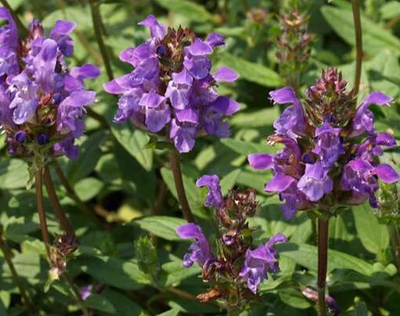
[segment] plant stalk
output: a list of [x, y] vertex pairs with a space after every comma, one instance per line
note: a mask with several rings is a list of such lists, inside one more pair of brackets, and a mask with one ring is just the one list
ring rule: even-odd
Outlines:
[[89, 218], [99, 226], [100, 226], [100, 223], [98, 219], [95, 215], [96, 212], [92, 209], [85, 203], [82, 201], [76, 193], [74, 189], [69, 182], [63, 171], [56, 160], [53, 161], [54, 168], [58, 176], [68, 195], [77, 205], [80, 210]]
[[89, 2], [92, 18], [95, 34], [96, 39], [101, 53], [109, 80], [112, 80], [114, 77], [108, 52], [103, 39], [102, 24], [103, 26], [101, 15], [99, 9], [99, 1], [95, 0], [89, 0]]
[[356, 68], [354, 86], [354, 95], [357, 96], [359, 92], [361, 78], [362, 60], [363, 56], [362, 37], [361, 15], [360, 12], [360, 0], [352, 0], [352, 4], [355, 32], [356, 56]]
[[43, 170], [44, 169], [40, 168], [37, 173], [36, 176], [36, 199], [39, 218], [40, 225], [42, 236], [43, 241], [45, 245], [49, 260], [50, 260], [50, 241], [49, 234], [47, 228], [47, 224], [44, 206], [43, 196], [42, 177]]
[[317, 281], [318, 291], [318, 303], [320, 316], [327, 316], [325, 297], [326, 293], [325, 289], [326, 287], [327, 264], [328, 254], [328, 236], [329, 220], [325, 218], [319, 218], [318, 221], [318, 277]]
[[70, 278], [65, 272], [63, 275], [63, 278], [68, 285], [71, 290], [74, 297], [78, 306], [81, 310], [84, 316], [91, 316], [91, 314], [86, 306], [85, 306], [80, 294], [78, 290], [73, 282]]
[[390, 227], [391, 238], [392, 240], [394, 252], [395, 257], [397, 261], [397, 265], [400, 270], [400, 236], [397, 224], [391, 224]]
[[183, 214], [186, 220], [190, 223], [194, 223], [195, 221], [190, 208], [187, 198], [184, 186], [182, 175], [180, 160], [180, 155], [175, 149], [171, 149], [169, 154], [169, 158], [170, 164], [173, 174], [179, 202], [181, 206]]
[[51, 203], [60, 224], [64, 231], [69, 235], [75, 235], [74, 231], [60, 204], [58, 197], [54, 188], [53, 182], [48, 168], [47, 165], [44, 169], [43, 180]]
[[20, 293], [23, 302], [26, 307], [27, 310], [31, 310], [35, 307], [31, 300], [28, 294], [29, 293], [24, 287], [22, 282], [12, 261], [12, 253], [6, 241], [3, 237], [1, 230], [0, 233], [0, 247], [3, 253], [6, 262], [10, 270], [12, 278]]

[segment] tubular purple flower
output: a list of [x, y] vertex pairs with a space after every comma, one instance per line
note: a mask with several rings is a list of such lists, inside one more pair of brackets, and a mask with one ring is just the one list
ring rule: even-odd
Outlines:
[[205, 175], [198, 179], [196, 183], [197, 187], [201, 187], [205, 186], [207, 187], [209, 191], [206, 197], [204, 204], [207, 207], [213, 206], [217, 209], [219, 209], [224, 203], [223, 195], [222, 195], [219, 177], [215, 175]]
[[333, 181], [329, 178], [328, 174], [328, 170], [324, 169], [321, 163], [316, 163], [314, 164], [306, 164], [305, 173], [299, 181], [297, 185], [299, 190], [303, 192], [309, 200], [314, 202], [319, 200], [326, 194], [330, 193], [333, 189]]
[[[210, 73], [212, 66], [209, 56], [215, 48], [224, 44], [223, 37], [216, 33], [212, 33], [204, 40], [200, 39], [191, 30], [179, 28], [175, 30], [162, 25], [151, 15], [138, 24], [146, 26], [150, 29], [151, 37], [145, 42], [135, 48], [131, 47], [121, 51], [120, 60], [131, 64], [134, 68], [131, 73], [115, 79], [104, 85], [104, 89], [109, 93], [122, 95], [118, 103], [118, 111], [113, 120], [118, 123], [130, 120], [138, 127], [160, 135], [169, 137], [179, 152], [184, 153], [192, 150], [197, 136], [206, 134], [221, 137], [229, 137], [229, 124], [223, 120], [239, 110], [239, 104], [227, 98], [219, 97], [215, 88], [218, 82], [234, 82], [238, 76], [234, 71], [226, 67], [219, 68], [214, 75]], [[164, 101], [157, 106], [153, 106], [142, 97], [147, 98], [151, 91], [159, 96]]]
[[279, 257], [278, 252], [274, 249], [274, 245], [277, 243], [287, 242], [287, 238], [282, 234], [278, 234], [270, 238], [270, 239], [265, 245], [261, 245], [253, 250], [248, 249], [245, 257], [245, 261], [242, 267], [239, 275], [247, 281], [248, 288], [255, 294], [257, 291], [261, 282], [268, 278], [267, 272], [274, 273], [279, 272]]
[[189, 248], [189, 252], [184, 256], [183, 263], [184, 268], [188, 268], [192, 266], [194, 262], [197, 262], [202, 268], [205, 263], [213, 258], [211, 251], [210, 245], [203, 232], [200, 226], [192, 223], [187, 224], [177, 228], [176, 231], [180, 238], [185, 239], [197, 239]]
[[381, 106], [388, 106], [393, 99], [378, 91], [376, 91], [367, 96], [363, 103], [357, 110], [354, 118], [352, 124], [352, 132], [349, 137], [357, 137], [365, 133], [372, 135], [376, 134], [374, 127], [374, 117], [373, 113], [369, 109], [369, 105], [375, 104]]
[[278, 90], [270, 92], [270, 96], [273, 101], [278, 104], [294, 104], [285, 109], [286, 110], [282, 113], [281, 117], [276, 120], [273, 125], [278, 135], [287, 136], [295, 139], [299, 134], [303, 133], [305, 126], [305, 118], [303, 109], [301, 104], [299, 100], [296, 96], [294, 90], [291, 88], [283, 88]]
[[344, 171], [340, 182], [341, 188], [345, 191], [351, 191], [353, 195], [350, 201], [365, 201], [368, 197], [372, 208], [378, 208], [379, 204], [375, 196], [375, 193], [378, 188], [377, 177], [384, 182], [389, 183], [394, 183], [399, 181], [399, 176], [395, 170], [388, 164], [381, 164], [375, 167], [367, 161], [358, 158], [348, 163], [344, 168]]
[[17, 53], [19, 46], [19, 41], [16, 23], [14, 21], [11, 15], [7, 9], [3, 7], [0, 7], [0, 19], [8, 21], [8, 23], [0, 28], [0, 83], [1, 85], [5, 84], [8, 78], [10, 79], [19, 72], [19, 65], [18, 60]]
[[313, 151], [313, 152], [319, 156], [321, 163], [324, 168], [328, 168], [338, 160], [339, 156], [345, 153], [340, 136], [341, 128], [333, 128], [327, 121], [324, 124], [317, 128], [315, 132], [315, 136], [317, 139], [317, 143]]
[[285, 144], [285, 148], [275, 155], [265, 154], [250, 154], [248, 158], [251, 168], [264, 170], [273, 169], [274, 176], [266, 185], [263, 189], [267, 192], [271, 192], [278, 193], [281, 200], [285, 200], [285, 204], [281, 205], [281, 208], [286, 219], [290, 219], [295, 213], [297, 205], [299, 207], [305, 203], [305, 196], [297, 188], [297, 183], [302, 174], [304, 168], [300, 165], [301, 153], [298, 145], [293, 139], [286, 137], [274, 137], [271, 141]]

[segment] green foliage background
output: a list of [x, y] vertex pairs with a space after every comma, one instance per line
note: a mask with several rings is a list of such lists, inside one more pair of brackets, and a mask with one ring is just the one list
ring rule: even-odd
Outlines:
[[[290, 222], [285, 221], [279, 209], [277, 197], [265, 194], [263, 187], [270, 177], [270, 173], [251, 170], [246, 161], [246, 154], [258, 152], [274, 152], [280, 148], [267, 146], [265, 138], [272, 133], [272, 124], [279, 114], [279, 109], [268, 100], [268, 92], [284, 85], [285, 80], [278, 74], [278, 62], [275, 56], [275, 38], [279, 31], [274, 4], [279, 3], [282, 11], [293, 5], [291, 1], [234, 0], [102, 0], [100, 7], [106, 33], [105, 39], [116, 77], [125, 73], [130, 69], [118, 59], [119, 52], [126, 47], [139, 45], [149, 35], [144, 28], [137, 25], [147, 14], [155, 14], [160, 22], [172, 26], [189, 26], [203, 36], [212, 31], [222, 32], [227, 38], [226, 49], [219, 49], [213, 56], [215, 68], [221, 65], [230, 66], [240, 74], [240, 79], [233, 85], [219, 86], [221, 93], [232, 96], [242, 104], [242, 110], [231, 119], [232, 137], [221, 140], [207, 137], [199, 140], [193, 152], [183, 156], [183, 172], [190, 205], [208, 235], [213, 240], [212, 212], [202, 207], [205, 192], [195, 187], [195, 179], [204, 174], [219, 174], [225, 194], [233, 186], [256, 188], [261, 206], [251, 225], [258, 228], [254, 235], [256, 242], [266, 241], [273, 233], [284, 232], [291, 242], [281, 246], [281, 272], [261, 285], [261, 298], [243, 313], [250, 315], [316, 315], [315, 305], [301, 295], [301, 287], [315, 285], [317, 262], [315, 239], [311, 223], [306, 214], [300, 213]], [[72, 161], [62, 160], [60, 164], [81, 199], [95, 209], [98, 224], [82, 212], [67, 195], [60, 183], [56, 183], [62, 205], [76, 230], [80, 243], [75, 259], [69, 263], [68, 271], [80, 286], [91, 284], [103, 290], [84, 303], [100, 315], [136, 316], [141, 315], [224, 314], [216, 306], [202, 304], [177, 294], [176, 288], [193, 296], [205, 291], [208, 285], [201, 282], [199, 266], [183, 270], [181, 259], [189, 244], [180, 240], [173, 230], [184, 222], [177, 203], [172, 174], [167, 165], [165, 150], [145, 147], [149, 140], [147, 135], [127, 124], [106, 128], [88, 117], [86, 135], [82, 141], [79, 159]], [[396, 268], [388, 227], [379, 223], [372, 209], [366, 205], [350, 209], [331, 221], [330, 228], [328, 279], [329, 293], [337, 299], [343, 315], [400, 315], [400, 274]], [[22, 309], [17, 289], [12, 281], [9, 269], [0, 254], [0, 315], [80, 315], [63, 282], [55, 282], [45, 294], [48, 266], [44, 259], [45, 249], [40, 236], [34, 191], [24, 189], [28, 176], [25, 162], [14, 159], [10, 160], [1, 141], [0, 176], [0, 224], [14, 252], [13, 262], [34, 299], [36, 310], [29, 312]], [[364, 59], [359, 102], [369, 91], [380, 90], [396, 99], [391, 108], [374, 108], [378, 131], [392, 131], [396, 138], [400, 139], [400, 65], [400, 3], [396, 1], [368, 0], [363, 3], [362, 19], [364, 50]], [[354, 31], [351, 3], [343, 0], [323, 1], [302, 1], [301, 5], [310, 15], [310, 32], [316, 36], [308, 68], [301, 75], [302, 92], [329, 65], [341, 69], [351, 88], [355, 68]], [[83, 0], [10, 0], [11, 5], [27, 26], [34, 16], [42, 21], [48, 31], [57, 19], [75, 20], [79, 25], [74, 33], [75, 53], [72, 64], [91, 62], [102, 66], [102, 59], [95, 38], [88, 4]], [[88, 86], [98, 92], [98, 103], [92, 108], [111, 123], [117, 101], [102, 91], [102, 84], [108, 80], [103, 67], [103, 75]], [[154, 244], [152, 270], [159, 270], [156, 281], [141, 269], [140, 262], [152, 259], [139, 257], [133, 243], [150, 233]], [[397, 146], [385, 154], [382, 160], [391, 162], [400, 173], [400, 152]], [[50, 234], [62, 233], [46, 198], [46, 205]], [[251, 22], [250, 8], [264, 8], [268, 14], [262, 23]], [[156, 215], [153, 211], [158, 200], [162, 201]]]

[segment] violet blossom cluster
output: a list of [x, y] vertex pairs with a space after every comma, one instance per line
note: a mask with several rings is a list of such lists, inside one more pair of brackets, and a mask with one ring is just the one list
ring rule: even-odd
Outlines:
[[229, 124], [223, 119], [239, 110], [239, 104], [233, 100], [217, 94], [216, 87], [219, 82], [233, 82], [239, 77], [234, 71], [227, 67], [221, 67], [214, 74], [210, 73], [212, 64], [209, 58], [215, 48], [224, 45], [224, 39], [220, 34], [212, 33], [203, 41], [190, 30], [180, 28], [176, 30], [160, 24], [152, 14], [138, 24], [150, 28], [151, 38], [135, 48], [130, 47], [121, 52], [119, 59], [130, 64], [135, 68], [132, 72], [115, 79], [103, 86], [108, 93], [122, 95], [118, 102], [118, 110], [114, 118], [115, 122], [120, 123], [130, 120], [138, 127], [168, 138], [172, 140], [177, 150], [182, 153], [192, 151], [197, 136], [206, 134], [215, 135], [221, 138], [229, 136]]
[[69, 70], [65, 58], [73, 56], [74, 48], [73, 40], [69, 35], [77, 25], [73, 21], [57, 21], [46, 38], [41, 22], [35, 20], [31, 23], [28, 37], [24, 40], [19, 39], [16, 24], [8, 10], [0, 7], [0, 17], [9, 23], [0, 28], [0, 123], [7, 136], [7, 142], [10, 154], [21, 157], [26, 157], [31, 155], [33, 151], [45, 150], [52, 155], [65, 155], [70, 158], [76, 158], [78, 154], [78, 147], [74, 144], [76, 139], [82, 136], [85, 128], [83, 121], [85, 117], [85, 108], [95, 102], [95, 91], [86, 91], [83, 80], [96, 78], [100, 72], [96, 66], [89, 64], [73, 68]]
[[379, 208], [379, 203], [375, 195], [379, 185], [378, 180], [387, 183], [396, 183], [400, 177], [389, 164], [379, 163], [379, 158], [383, 153], [383, 148], [393, 148], [396, 144], [394, 137], [386, 132], [378, 133], [374, 127], [374, 113], [368, 108], [374, 104], [380, 106], [388, 106], [393, 99], [378, 91], [374, 92], [367, 96], [358, 108], [352, 91], [346, 92], [347, 83], [342, 78], [341, 73], [330, 67], [322, 76], [307, 92], [307, 98], [303, 106], [291, 87], [270, 92], [271, 99], [278, 104], [291, 104], [274, 123], [275, 134], [269, 137], [269, 144], [281, 144], [285, 147], [275, 155], [265, 154], [251, 154], [248, 158], [250, 165], [256, 169], [273, 169], [273, 178], [265, 185], [265, 191], [277, 193], [284, 202], [281, 206], [284, 216], [288, 219], [292, 217], [298, 209], [307, 209], [334, 210], [336, 206], [361, 204], [368, 200], [372, 208]]
[[196, 239], [189, 248], [189, 252], [183, 258], [183, 267], [190, 267], [196, 262], [203, 268], [203, 280], [207, 282], [213, 281], [214, 285], [208, 293], [200, 295], [199, 300], [204, 301], [220, 297], [225, 299], [229, 302], [230, 288], [235, 287], [240, 294], [239, 300], [247, 298], [256, 293], [262, 281], [268, 278], [267, 273], [275, 273], [279, 271], [278, 253], [274, 247], [278, 243], [287, 242], [286, 237], [282, 234], [278, 234], [272, 237], [264, 244], [260, 245], [253, 250], [252, 245], [251, 230], [248, 226], [247, 218], [254, 216], [257, 206], [255, 198], [255, 191], [251, 189], [245, 191], [237, 190], [231, 190], [225, 200], [222, 194], [219, 179], [216, 175], [205, 175], [196, 182], [198, 187], [208, 187], [208, 193], [204, 205], [208, 207], [214, 207], [216, 211], [216, 217], [219, 229], [219, 235], [217, 240], [219, 252], [215, 257], [212, 251], [211, 246], [201, 227], [193, 223], [187, 224], [177, 228], [176, 233], [183, 239]]

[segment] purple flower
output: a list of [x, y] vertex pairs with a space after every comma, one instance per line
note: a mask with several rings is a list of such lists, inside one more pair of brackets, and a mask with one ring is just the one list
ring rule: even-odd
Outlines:
[[[88, 78], [96, 78], [100, 72], [96, 66], [87, 63], [81, 67], [74, 67], [70, 71], [64, 58], [73, 55], [73, 41], [69, 35], [77, 25], [73, 22], [58, 20], [46, 39], [41, 23], [35, 19], [31, 24], [29, 37], [24, 41], [20, 41], [16, 34], [16, 27], [7, 10], [0, 8], [0, 16], [8, 20], [10, 24], [0, 29], [0, 64], [2, 56], [1, 52], [13, 52], [17, 59], [23, 60], [24, 69], [19, 69], [19, 65], [13, 68], [7, 67], [5, 73], [7, 80], [3, 82], [0, 91], [0, 123], [4, 129], [13, 141], [8, 141], [9, 146], [13, 148], [12, 152], [26, 156], [31, 154], [29, 142], [44, 145], [56, 140], [54, 147], [49, 150], [50, 154], [57, 155], [64, 154], [71, 158], [77, 158], [78, 150], [74, 143], [75, 139], [83, 135], [84, 128], [85, 108], [95, 101], [95, 92], [85, 90], [84, 80]], [[13, 136], [14, 134], [23, 132], [25, 136], [24, 141], [20, 141], [20, 134]]]
[[224, 138], [229, 136], [229, 125], [224, 119], [239, 110], [239, 104], [231, 99], [219, 96], [216, 90], [217, 82], [234, 82], [238, 76], [234, 71], [226, 67], [219, 68], [214, 75], [210, 73], [212, 66], [209, 56], [215, 48], [224, 44], [223, 36], [213, 32], [204, 40], [200, 39], [191, 31], [187, 29], [173, 30], [159, 24], [154, 16], [150, 15], [143, 21], [138, 24], [149, 27], [151, 36], [147, 41], [134, 48], [128, 48], [121, 52], [120, 59], [125, 62], [130, 63], [134, 68], [132, 72], [115, 79], [104, 85], [104, 89], [109, 93], [122, 95], [118, 103], [118, 111], [113, 120], [118, 123], [130, 120], [138, 127], [162, 135], [168, 135], [178, 151], [184, 153], [192, 150], [197, 136], [206, 134]]
[[5, 84], [8, 78], [10, 79], [19, 72], [19, 66], [17, 52], [19, 48], [19, 41], [16, 23], [14, 21], [11, 15], [7, 9], [1, 6], [0, 11], [0, 19], [8, 21], [8, 23], [0, 28], [0, 83], [1, 85]]
[[295, 139], [298, 135], [303, 133], [305, 126], [305, 118], [303, 109], [301, 104], [299, 100], [296, 96], [294, 90], [291, 88], [283, 88], [278, 90], [270, 92], [270, 96], [273, 101], [278, 104], [294, 104], [285, 109], [285, 110], [280, 117], [274, 123], [274, 127], [278, 135], [288, 136]]
[[362, 143], [357, 147], [356, 156], [368, 161], [374, 161], [375, 157], [383, 155], [383, 151], [382, 146], [392, 148], [396, 145], [396, 141], [394, 137], [387, 133], [379, 133], [378, 135], [372, 136], [368, 138]]
[[377, 178], [386, 183], [393, 183], [399, 181], [399, 176], [395, 170], [388, 164], [380, 164], [375, 167], [367, 161], [358, 158], [351, 161], [344, 167], [344, 171], [340, 183], [342, 189], [346, 191], [351, 191], [353, 195], [352, 196], [349, 203], [363, 201], [369, 197], [370, 206], [378, 209], [379, 205], [375, 196], [375, 192], [378, 188]]
[[87, 300], [87, 299], [92, 293], [93, 289], [93, 285], [89, 285], [82, 287], [79, 289], [79, 293], [81, 297], [81, 298], [83, 301]]
[[323, 168], [322, 164], [318, 162], [314, 164], [306, 164], [305, 174], [302, 176], [297, 185], [299, 190], [304, 193], [309, 201], [317, 201], [321, 199], [324, 194], [330, 193], [333, 189], [333, 182], [328, 175], [328, 170]]
[[[340, 309], [335, 299], [331, 296], [327, 294], [325, 296], [325, 300], [331, 314], [334, 315], [339, 315], [340, 313]], [[310, 288], [303, 288], [301, 291], [304, 296], [313, 302], [316, 303], [318, 302], [318, 292]]]
[[387, 106], [393, 99], [378, 91], [376, 91], [367, 96], [363, 103], [357, 110], [354, 118], [352, 124], [352, 133], [349, 135], [352, 137], [358, 137], [364, 133], [368, 133], [369, 135], [373, 135], [376, 133], [374, 127], [374, 117], [373, 113], [369, 110], [369, 106], [373, 104], [383, 106]]
[[199, 188], [200, 187], [206, 186], [207, 187], [209, 191], [206, 197], [204, 204], [207, 208], [208, 207], [212, 206], [218, 209], [223, 205], [224, 201], [223, 196], [221, 191], [220, 182], [218, 176], [214, 175], [205, 175], [203, 176], [197, 180], [196, 184]]
[[264, 170], [273, 169], [274, 175], [270, 182], [267, 183], [264, 189], [267, 192], [279, 193], [280, 199], [285, 201], [285, 204], [280, 206], [286, 219], [290, 219], [295, 213], [296, 209], [305, 203], [304, 195], [297, 188], [297, 183], [303, 172], [303, 168], [300, 164], [301, 160], [301, 153], [298, 145], [293, 139], [285, 137], [275, 137], [272, 141], [285, 144], [285, 148], [275, 155], [265, 154], [251, 154], [247, 157], [251, 168]]
[[187, 268], [191, 267], [195, 261], [201, 266], [202, 266], [209, 260], [213, 259], [213, 254], [212, 256], [210, 245], [208, 241], [204, 235], [201, 227], [197, 225], [192, 223], [187, 224], [179, 227], [175, 230], [181, 239], [197, 239], [189, 248], [189, 252], [184, 256], [183, 261], [183, 266]]
[[338, 160], [339, 156], [345, 153], [340, 136], [341, 128], [334, 128], [327, 122], [326, 122], [315, 130], [315, 137], [317, 137], [317, 143], [313, 151], [315, 154], [319, 155], [321, 163], [324, 168], [328, 168]]
[[254, 293], [256, 293], [260, 284], [263, 280], [268, 278], [267, 276], [267, 272], [275, 273], [279, 272], [279, 263], [278, 261], [279, 257], [278, 252], [274, 249], [274, 245], [277, 243], [287, 242], [287, 238], [282, 234], [277, 234], [271, 238], [265, 245], [261, 245], [253, 250], [248, 249], [245, 257], [245, 261], [242, 267], [239, 275], [247, 281], [248, 288]]

